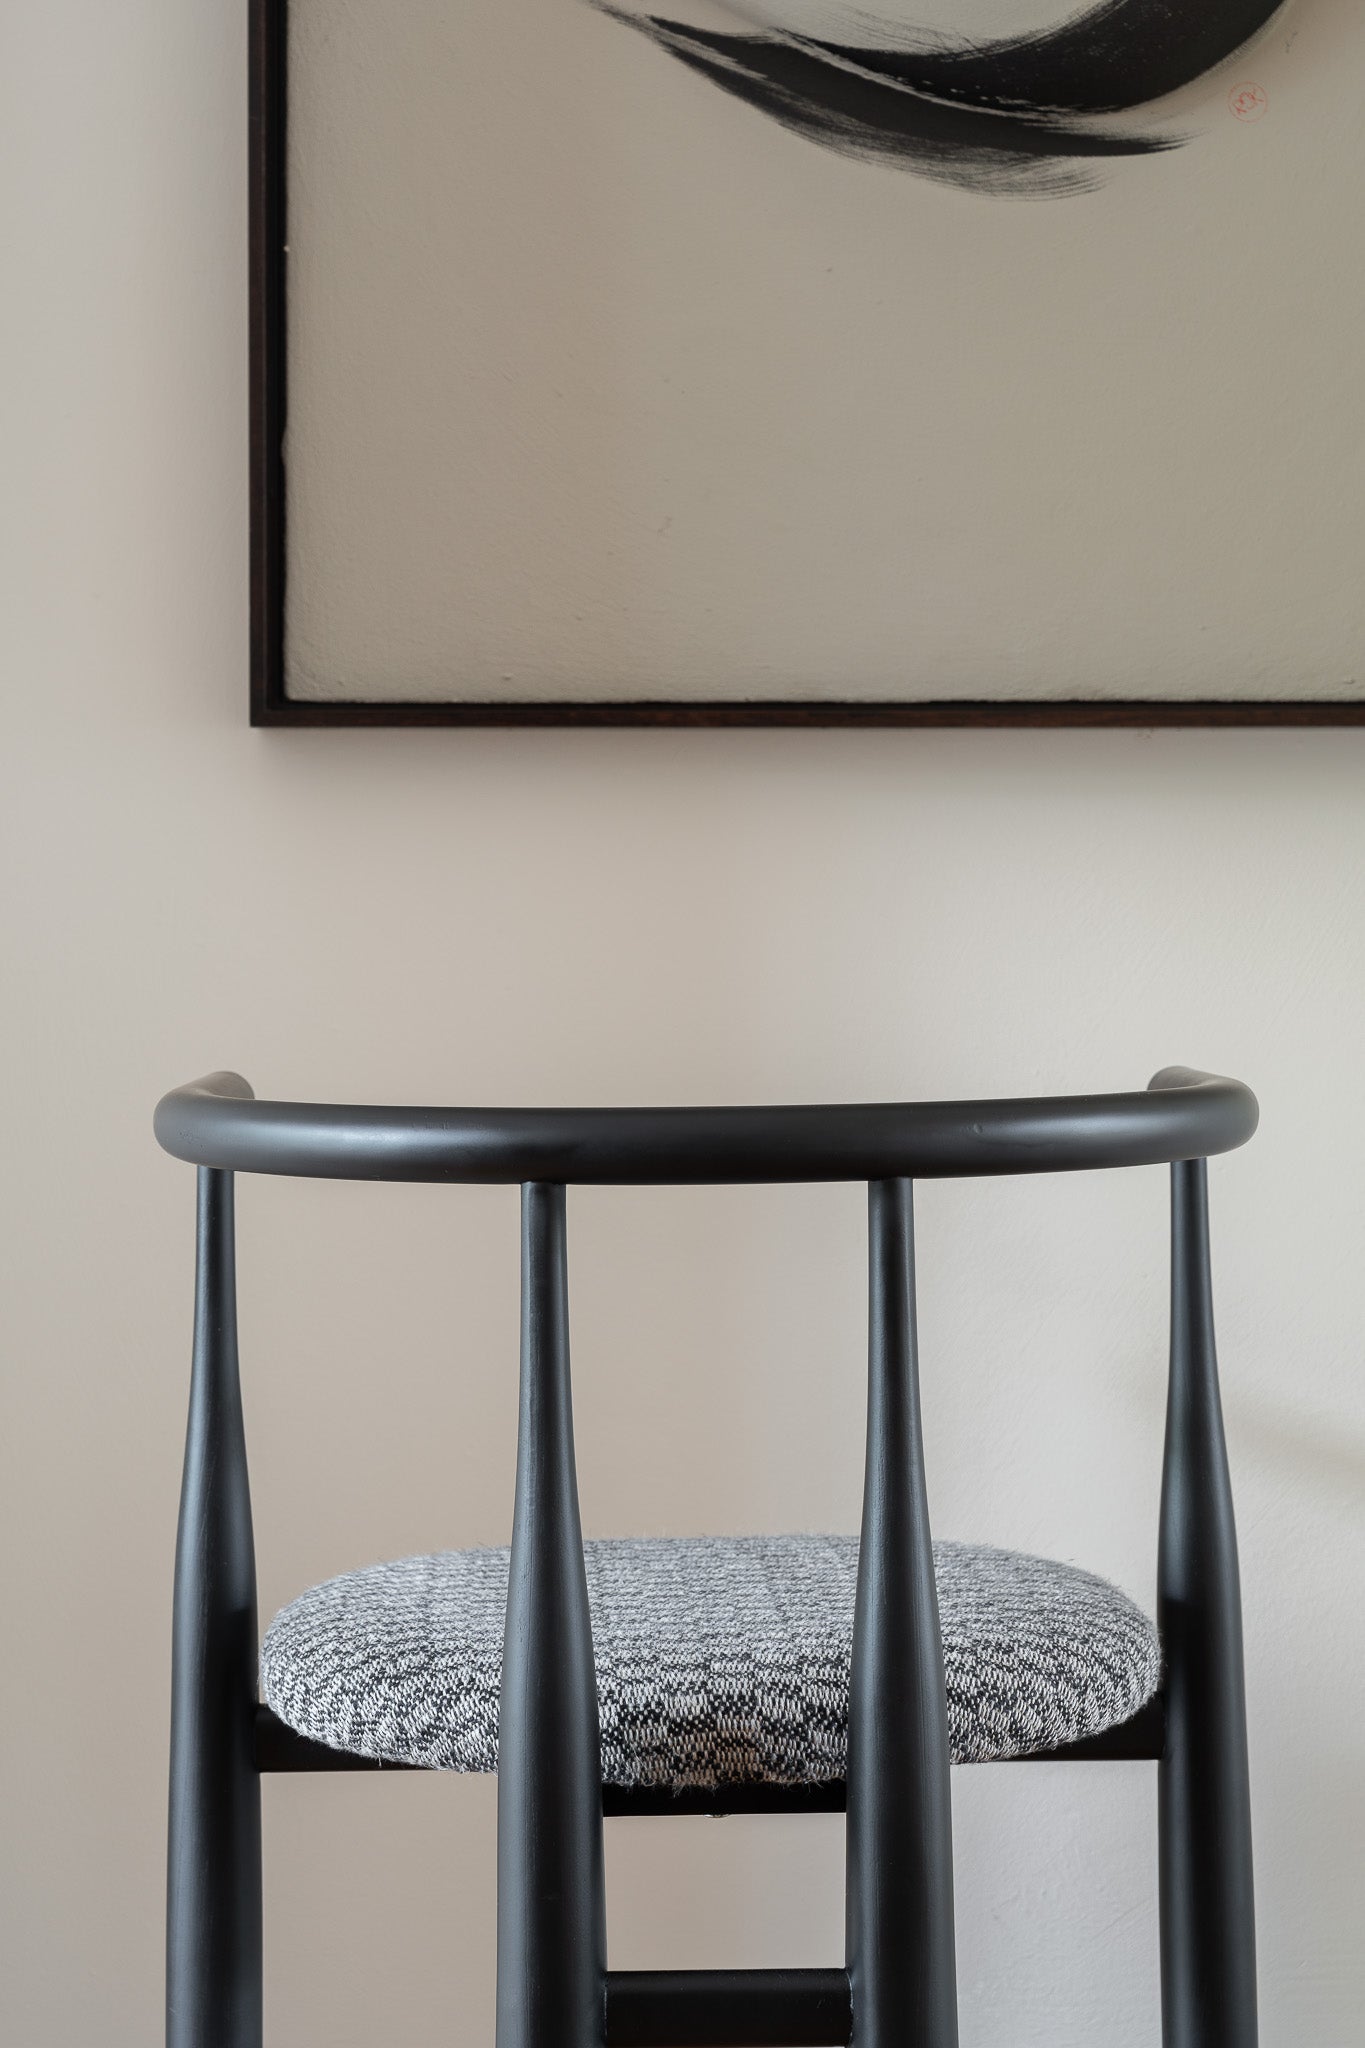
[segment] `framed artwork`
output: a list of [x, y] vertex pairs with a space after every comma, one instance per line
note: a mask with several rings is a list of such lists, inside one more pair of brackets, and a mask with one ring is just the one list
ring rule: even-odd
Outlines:
[[1359, 197], [1365, 186], [1365, 14], [1353, 0], [973, 0], [676, 0], [665, 15], [648, 0], [251, 0], [251, 713], [258, 724], [1341, 724], [1365, 722], [1365, 395]]

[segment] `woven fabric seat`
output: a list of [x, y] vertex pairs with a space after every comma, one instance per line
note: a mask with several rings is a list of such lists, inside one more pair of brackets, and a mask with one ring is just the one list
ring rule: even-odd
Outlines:
[[[827, 1782], [844, 1776], [850, 1656], [858, 1548], [856, 1537], [805, 1536], [598, 1540], [585, 1543], [598, 1684], [604, 1781], [620, 1786], [685, 1788]], [[313, 1588], [279, 1612], [267, 1633], [261, 1657], [262, 1697], [282, 1721], [331, 1748], [404, 1764], [476, 1772], [496, 1771], [498, 1711], [508, 1558], [505, 1548], [412, 1557], [356, 1571]], [[1152, 1621], [1114, 1585], [1072, 1566], [982, 1545], [934, 1544], [946, 1675], [950, 1742], [954, 1762], [990, 1761], [1055, 1748], [1126, 1721], [1155, 1693], [1160, 1679], [1160, 1648]]]

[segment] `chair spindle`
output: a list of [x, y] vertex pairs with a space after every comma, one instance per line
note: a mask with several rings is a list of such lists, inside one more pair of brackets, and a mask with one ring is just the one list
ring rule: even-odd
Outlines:
[[522, 1194], [522, 1339], [516, 1490], [500, 1708], [498, 1798], [497, 2048], [601, 2048], [605, 2040], [606, 1944], [599, 1729], [595, 1671], [575, 1469], [568, 1334], [565, 1188], [552, 1183], [528, 1183]]
[[869, 1184], [870, 1290], [867, 1450], [851, 1673], [847, 1774], [847, 1951], [852, 2003], [852, 2048], [956, 2048], [958, 2033], [955, 1975], [949, 1751], [944, 1674], [924, 1470], [915, 1322], [912, 1182], [899, 1178]]
[[1172, 1166], [1172, 1275], [1170, 1374], [1160, 1519], [1157, 1613], [1165, 1662], [1166, 1742], [1159, 1773], [1160, 1891], [1164, 2048], [1255, 2048], [1257, 2036], [1252, 1858], [1240, 1591], [1235, 1525], [1218, 1382], [1209, 1249], [1206, 1161], [1190, 1160]]
[[259, 2048], [262, 2040], [262, 1927], [260, 1781], [254, 1759], [257, 1658], [257, 1622], [254, 1548], [237, 1348], [233, 1176], [227, 1171], [201, 1167], [198, 1178], [197, 1268], [193, 1361], [174, 1579], [168, 1875], [166, 2036], [168, 2048]]

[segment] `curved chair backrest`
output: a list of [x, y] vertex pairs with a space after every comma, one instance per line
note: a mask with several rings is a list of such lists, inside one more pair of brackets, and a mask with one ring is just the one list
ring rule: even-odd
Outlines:
[[166, 1151], [201, 1166], [249, 1172], [369, 1180], [487, 1183], [712, 1184], [973, 1176], [1125, 1167], [1206, 1157], [1238, 1147], [1255, 1132], [1258, 1111], [1252, 1091], [1236, 1081], [1180, 1068], [1158, 1072], [1145, 1092], [941, 1103], [779, 1107], [497, 1110], [353, 1107], [258, 1101], [241, 1076], [220, 1072], [170, 1092], [157, 1107], [154, 1131]]
[[[259, 1749], [254, 1748], [256, 1640], [254, 1558], [236, 1346], [233, 1175], [236, 1171], [349, 1179], [522, 1184], [522, 1338], [517, 1470], [500, 1716], [497, 2048], [621, 2048], [650, 2041], [850, 2043], [853, 2048], [957, 2048], [948, 1752], [944, 1677], [922, 1453], [915, 1332], [912, 1192], [914, 1179], [1172, 1165], [1171, 1355], [1158, 1569], [1159, 1618], [1166, 1667], [1164, 1725], [1155, 1745], [1121, 1753], [1161, 1757], [1161, 1906], [1165, 2048], [1254, 2048], [1256, 2031], [1250, 1847], [1238, 1568], [1214, 1351], [1204, 1161], [1253, 1135], [1258, 1105], [1240, 1082], [1169, 1067], [1144, 1092], [1015, 1100], [819, 1107], [521, 1110], [346, 1107], [258, 1101], [241, 1077], [223, 1072], [171, 1092], [156, 1108], [155, 1133], [165, 1150], [200, 1167], [195, 1350], [177, 1562], [173, 1676], [168, 2018], [170, 2048], [257, 2048], [260, 2037]], [[729, 1973], [793, 1981], [725, 1986], [680, 1974], [655, 1989], [664, 2032], [643, 2027], [648, 1988], [607, 1971], [596, 1684], [575, 1472], [569, 1368], [565, 1185], [857, 1181], [870, 1183], [870, 1287], [867, 1445], [846, 1756], [848, 1972]]]

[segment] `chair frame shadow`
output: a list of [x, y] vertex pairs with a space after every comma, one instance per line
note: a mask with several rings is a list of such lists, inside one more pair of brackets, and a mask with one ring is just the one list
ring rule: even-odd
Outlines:
[[[979, 1102], [779, 1108], [509, 1111], [363, 1108], [257, 1101], [240, 1076], [219, 1073], [170, 1093], [155, 1112], [158, 1142], [199, 1169], [194, 1344], [174, 1586], [167, 1932], [167, 2048], [262, 2048], [261, 1776], [270, 1772], [390, 1768], [307, 1741], [259, 1704], [255, 1565], [236, 1328], [234, 1173], [522, 1185], [521, 1348], [517, 1467], [499, 1731], [496, 2048], [957, 2048], [947, 1711], [922, 1447], [915, 1319], [913, 1180], [1169, 1164], [1171, 1171], [1171, 1342], [1158, 1552], [1163, 1693], [1120, 1728], [1023, 1761], [1148, 1759], [1157, 1763], [1163, 2048], [1255, 2048], [1257, 2034], [1253, 1889], [1239, 1574], [1214, 1337], [1205, 1160], [1247, 1142], [1258, 1122], [1254, 1096], [1239, 1082], [1170, 1067], [1139, 1093]], [[674, 1792], [602, 1786], [592, 1640], [575, 1471], [568, 1324], [566, 1189], [569, 1184], [707, 1184], [863, 1180], [869, 1188], [869, 1353], [866, 1460], [844, 1781]], [[845, 1969], [620, 1972], [607, 1967], [602, 1821], [606, 1814], [846, 1811]]]

